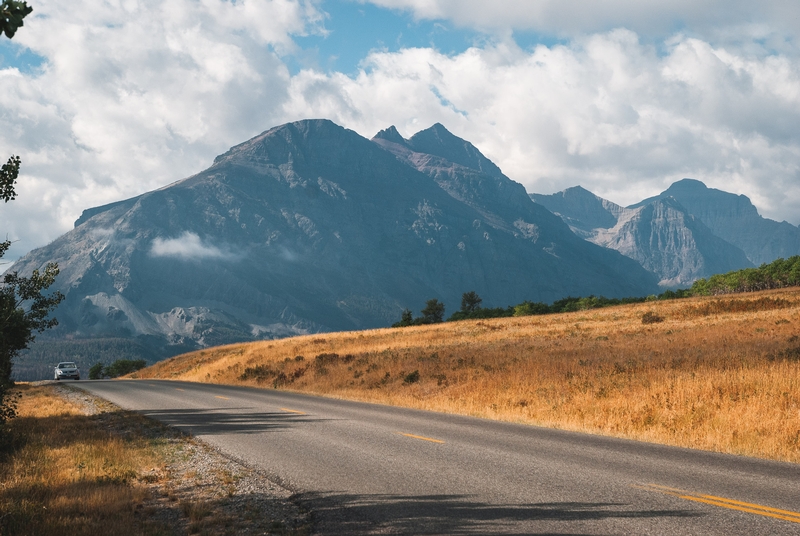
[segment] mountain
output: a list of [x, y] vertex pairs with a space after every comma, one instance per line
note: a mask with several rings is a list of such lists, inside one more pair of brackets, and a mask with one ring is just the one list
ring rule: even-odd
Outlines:
[[747, 196], [734, 194], [711, 188], [699, 181], [691, 179], [683, 179], [673, 184], [666, 190], [657, 196], [643, 201], [633, 207], [645, 205], [657, 199], [674, 198], [692, 214], [705, 224], [715, 235], [740, 248], [755, 265], [771, 262], [779, 258], [785, 258], [800, 254], [800, 228], [783, 221], [779, 222], [762, 217]]
[[62, 268], [55, 287], [67, 296], [56, 313], [61, 325], [46, 336], [69, 345], [88, 340], [129, 340], [151, 360], [198, 347], [307, 333], [380, 327], [398, 320], [403, 308], [419, 310], [430, 297], [443, 300], [451, 311], [459, 305], [462, 292], [475, 290], [488, 306], [504, 306], [526, 300], [549, 302], [570, 295], [632, 296], [649, 294], [657, 288], [655, 277], [628, 258], [580, 239], [556, 216], [530, 200], [522, 186], [510, 180], [474, 146], [437, 124], [405, 141], [393, 127], [381, 132], [372, 141], [326, 120], [307, 120], [275, 127], [217, 157], [211, 167], [191, 177], [133, 198], [86, 210], [71, 231], [20, 259], [11, 269], [26, 273], [53, 260]]
[[717, 236], [673, 197], [655, 198], [629, 208], [625, 208], [603, 199], [580, 187], [575, 187], [550, 195], [530, 194], [533, 200], [560, 216], [576, 234], [596, 244], [613, 249], [637, 261], [642, 266], [659, 277], [659, 284], [664, 287], [673, 287], [687, 286], [699, 278], [752, 266], [743, 251]]

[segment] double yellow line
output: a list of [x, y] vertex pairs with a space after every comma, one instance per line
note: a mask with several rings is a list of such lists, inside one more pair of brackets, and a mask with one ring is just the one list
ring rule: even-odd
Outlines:
[[661, 493], [700, 503], [779, 519], [796, 523], [800, 523], [800, 513], [735, 500], [711, 495], [701, 494], [655, 484], [648, 484], [643, 486], [633, 486], [637, 488]]

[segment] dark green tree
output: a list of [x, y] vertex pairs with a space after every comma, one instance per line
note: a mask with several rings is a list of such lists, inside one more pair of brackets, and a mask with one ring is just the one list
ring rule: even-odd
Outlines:
[[461, 307], [461, 311], [468, 314], [475, 312], [480, 306], [482, 302], [482, 300], [475, 291], [470, 291], [462, 294]]
[[35, 339], [34, 333], [43, 331], [56, 325], [56, 319], [47, 317], [64, 297], [59, 291], [47, 296], [41, 293], [54, 282], [59, 272], [57, 265], [49, 262], [42, 272], [34, 270], [30, 277], [20, 277], [16, 271], [5, 274], [0, 285], [0, 425], [15, 414], [13, 400], [8, 398], [9, 390], [14, 386], [11, 377], [13, 359]]
[[102, 379], [104, 375], [104, 363], [98, 362], [91, 366], [88, 372], [88, 376], [90, 380]]
[[137, 371], [143, 368], [147, 365], [145, 360], [129, 360], [121, 359], [104, 368], [104, 374], [111, 378], [115, 378], [121, 376]]
[[23, 18], [32, 12], [32, 7], [27, 6], [26, 2], [22, 2], [15, 0], [4, 0], [0, 6], [0, 10], [3, 14], [0, 18], [0, 33], [4, 33], [8, 38], [12, 38], [18, 29], [23, 26]]
[[392, 327], [405, 327], [414, 325], [414, 321], [412, 313], [409, 309], [404, 309], [401, 315], [401, 320], [398, 322], [392, 325]]
[[445, 305], [434, 298], [427, 301], [426, 303], [426, 307], [422, 309], [421, 314], [422, 314], [421, 323], [426, 324], [441, 323], [444, 319]]

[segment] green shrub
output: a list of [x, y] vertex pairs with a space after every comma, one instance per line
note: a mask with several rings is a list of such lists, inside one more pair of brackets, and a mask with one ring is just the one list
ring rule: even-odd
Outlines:
[[104, 368], [104, 374], [110, 378], [114, 378], [135, 372], [147, 366], [146, 360], [129, 360], [121, 359]]
[[88, 376], [90, 380], [95, 380], [104, 378], [104, 367], [103, 363], [98, 362], [91, 366], [88, 372]]

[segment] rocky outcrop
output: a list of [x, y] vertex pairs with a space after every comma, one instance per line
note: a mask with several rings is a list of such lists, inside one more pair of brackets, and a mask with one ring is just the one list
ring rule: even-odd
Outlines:
[[699, 181], [691, 179], [683, 179], [673, 184], [666, 190], [657, 196], [643, 201], [633, 207], [645, 205], [657, 199], [674, 198], [703, 223], [717, 236], [741, 249], [753, 264], [758, 265], [800, 254], [800, 228], [783, 221], [779, 222], [762, 217], [747, 196], [734, 194], [711, 188]]
[[56, 285], [67, 297], [56, 314], [61, 324], [47, 337], [76, 340], [88, 338], [130, 339], [153, 350], [156, 356], [217, 344], [333, 330], [347, 330], [385, 326], [398, 319], [403, 308], [419, 309], [428, 298], [439, 298], [453, 311], [466, 290], [478, 291], [488, 306], [504, 306], [526, 300], [551, 301], [570, 295], [632, 296], [648, 294], [656, 288], [654, 277], [629, 258], [576, 237], [560, 219], [530, 200], [522, 187], [508, 178], [476, 148], [437, 124], [405, 141], [394, 128], [381, 132], [372, 142], [327, 120], [306, 120], [273, 128], [217, 157], [210, 169], [155, 191], [84, 212], [73, 229], [50, 244], [29, 253], [10, 269], [28, 272], [54, 260], [62, 270]]
[[697, 279], [715, 274], [752, 266], [743, 251], [715, 235], [673, 197], [657, 198], [627, 209], [603, 199], [580, 187], [576, 187], [551, 195], [531, 194], [532, 199], [561, 216], [576, 234], [596, 244], [613, 249], [635, 260], [644, 268], [658, 275], [662, 287], [672, 288], [688, 286]]

